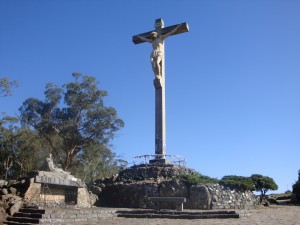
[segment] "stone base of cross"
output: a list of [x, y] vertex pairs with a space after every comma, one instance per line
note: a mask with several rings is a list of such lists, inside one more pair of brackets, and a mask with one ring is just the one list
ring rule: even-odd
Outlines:
[[152, 160], [149, 160], [149, 163], [152, 164], [170, 164], [170, 161], [169, 161], [164, 158], [156, 158]]

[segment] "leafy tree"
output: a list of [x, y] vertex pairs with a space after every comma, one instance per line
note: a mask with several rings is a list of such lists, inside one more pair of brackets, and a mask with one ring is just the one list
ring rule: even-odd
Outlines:
[[51, 147], [51, 151], [56, 161], [61, 165], [64, 170], [68, 171], [81, 162], [84, 155], [93, 150], [95, 146], [105, 146], [108, 148], [109, 142], [114, 138], [115, 132], [124, 126], [124, 122], [118, 118], [115, 108], [104, 106], [103, 98], [107, 95], [106, 91], [97, 89], [97, 82], [95, 78], [90, 76], [84, 76], [75, 72], [73, 75], [75, 81], [64, 85], [60, 88], [51, 83], [46, 85], [45, 96], [44, 101], [33, 98], [27, 99], [20, 108], [22, 122], [28, 124], [38, 131], [47, 141]]
[[0, 96], [4, 97], [5, 96], [10, 96], [12, 93], [11, 89], [13, 88], [11, 87], [17, 87], [18, 85], [17, 81], [8, 81], [10, 80], [6, 77], [0, 79]]
[[266, 192], [270, 190], [277, 190], [278, 188], [278, 186], [273, 179], [267, 176], [265, 176], [258, 174], [254, 174], [250, 177], [254, 184], [255, 190], [256, 191], [261, 192], [261, 201], [265, 196]]
[[252, 191], [254, 190], [254, 186], [253, 182], [249, 177], [239, 176], [231, 175], [227, 175], [229, 176], [225, 176], [220, 180], [220, 184], [227, 187], [244, 191], [248, 190]]
[[6, 116], [0, 120], [0, 176], [4, 179], [16, 179], [23, 175], [31, 170], [36, 169], [39, 165], [40, 161], [39, 157], [41, 156], [40, 152], [41, 146], [41, 141], [36, 132], [34, 132], [24, 127], [19, 128], [16, 124], [18, 124], [18, 118]]
[[293, 184], [292, 189], [293, 187], [292, 193], [296, 195], [298, 202], [300, 202], [300, 169], [298, 172], [298, 181], [295, 182], [295, 184]]
[[117, 158], [115, 153], [114, 153], [107, 148], [107, 146], [97, 143], [95, 143], [89, 147], [89, 151], [84, 151], [80, 165], [78, 168], [78, 172], [76, 171], [79, 176], [86, 182], [91, 183], [97, 179], [111, 176], [117, 173], [121, 165], [127, 165], [127, 162], [123, 160]]

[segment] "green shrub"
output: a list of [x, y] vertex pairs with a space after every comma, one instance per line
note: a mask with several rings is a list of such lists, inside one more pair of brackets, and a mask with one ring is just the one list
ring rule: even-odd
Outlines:
[[218, 183], [219, 181], [218, 179], [209, 177], [210, 176], [201, 175], [200, 173], [196, 172], [192, 174], [180, 175], [177, 178], [177, 179], [190, 185], [203, 184], [214, 183]]
[[224, 186], [228, 187], [232, 189], [236, 189], [244, 191], [250, 190], [251, 191], [255, 190], [254, 189], [254, 184], [251, 178], [247, 177], [231, 175], [227, 176], [225, 176], [221, 179], [219, 183]]

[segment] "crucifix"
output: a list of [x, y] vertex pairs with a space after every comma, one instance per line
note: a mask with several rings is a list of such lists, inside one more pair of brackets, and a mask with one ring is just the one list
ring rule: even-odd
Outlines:
[[172, 35], [188, 32], [189, 28], [187, 23], [183, 23], [167, 27], [164, 27], [164, 23], [162, 19], [157, 19], [155, 22], [155, 30], [137, 35], [133, 36], [132, 40], [135, 44], [139, 44], [145, 42], [151, 43], [153, 48], [150, 57], [152, 69], [154, 73], [155, 77], [154, 81], [155, 93], [155, 159], [150, 161], [150, 163], [166, 163], [166, 130], [165, 107], [165, 70], [164, 47], [164, 39]]

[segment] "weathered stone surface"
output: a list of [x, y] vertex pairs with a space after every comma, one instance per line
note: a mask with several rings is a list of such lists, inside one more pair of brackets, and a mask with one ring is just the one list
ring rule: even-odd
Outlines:
[[14, 197], [12, 194], [7, 194], [5, 195], [1, 195], [0, 197], [0, 201], [5, 202], [9, 201], [10, 199]]
[[1, 189], [0, 190], [0, 195], [7, 195], [8, 194], [8, 190], [5, 188]]
[[[158, 196], [171, 197], [186, 197], [188, 200], [189, 192], [189, 188], [185, 183], [181, 182], [178, 180], [171, 180], [167, 181], [164, 181], [162, 182], [158, 185], [159, 189]], [[172, 205], [164, 203], [163, 204], [162, 202], [161, 207], [166, 208], [173, 208]], [[184, 206], [185, 209], [187, 205], [190, 205], [185, 203]]]
[[38, 203], [38, 202], [40, 199], [39, 192], [40, 194], [41, 185], [40, 183], [36, 183], [32, 182], [34, 183], [30, 183], [30, 185], [27, 190], [24, 196], [24, 200], [25, 202]]
[[18, 212], [22, 205], [23, 204], [22, 201], [18, 201], [16, 202], [15, 202], [11, 208], [9, 210], [9, 215], [14, 215], [14, 213]]
[[87, 189], [85, 188], [78, 188], [78, 189], [77, 206], [80, 207], [84, 208], [88, 208], [92, 207], [95, 203], [97, 199], [97, 196], [89, 193]]
[[106, 185], [99, 197], [101, 205], [108, 206], [126, 207], [137, 208], [145, 208], [150, 207], [150, 202], [148, 201], [148, 197], [156, 196], [158, 192], [158, 185], [154, 183], [137, 182], [133, 183], [126, 183], [120, 182], [114, 184]]
[[10, 187], [9, 190], [10, 193], [14, 195], [18, 194], [17, 193], [17, 189], [13, 187]]
[[115, 181], [124, 181], [137, 180], [158, 179], [171, 179], [176, 177], [176, 176], [195, 173], [195, 171], [189, 168], [172, 164], [159, 165], [147, 164], [141, 164], [143, 165], [134, 166], [125, 169], [120, 172], [118, 177]]
[[3, 224], [4, 220], [4, 210], [1, 206], [0, 208], [0, 224]]
[[16, 184], [19, 183], [15, 180], [9, 180], [7, 186], [11, 186]]
[[35, 177], [35, 182], [40, 183], [54, 184], [58, 185], [69, 186], [82, 187], [84, 186], [83, 182], [79, 179], [74, 178], [70, 179], [59, 177], [56, 176], [56, 173], [45, 171], [39, 171], [39, 175]]
[[[186, 197], [186, 203], [184, 203], [184, 208], [193, 209], [251, 209], [259, 204], [252, 192], [242, 192], [237, 190], [233, 190], [216, 184], [192, 185], [182, 182], [176, 179], [176, 176], [180, 174], [191, 173], [193, 171], [186, 168], [180, 168], [174, 169], [174, 167], [167, 166], [163, 167], [153, 166], [146, 167], [145, 165], [140, 168], [134, 167], [121, 172], [119, 177], [114, 181], [107, 179], [101, 181], [97, 181], [96, 186], [101, 186], [101, 191], [99, 195], [100, 200], [98, 204], [101, 206], [119, 207], [140, 208], [153, 208], [152, 204], [146, 199], [149, 197], [154, 197], [158, 196], [163, 197]], [[174, 207], [164, 203], [163, 208], [172, 208]], [[144, 177], [148, 177], [148, 179], [141, 179]], [[151, 178], [152, 175], [157, 178]], [[90, 190], [96, 189], [95, 187]]]
[[211, 209], [211, 198], [212, 198], [209, 192], [207, 187], [204, 185], [192, 185], [190, 188], [190, 199], [188, 203], [190, 204], [185, 207], [196, 209], [195, 208], [207, 209]]
[[4, 180], [0, 180], [0, 185], [1, 189], [2, 187], [7, 185], [8, 183], [8, 182]]

